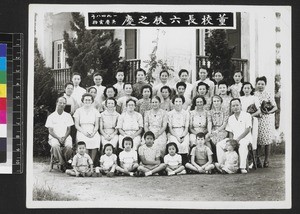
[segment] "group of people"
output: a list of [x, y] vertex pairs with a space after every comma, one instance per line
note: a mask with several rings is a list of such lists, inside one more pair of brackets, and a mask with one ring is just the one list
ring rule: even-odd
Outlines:
[[[213, 75], [213, 81], [208, 78], [208, 71], [203, 67], [199, 71], [199, 80], [193, 84], [189, 83], [189, 72], [183, 68], [178, 74], [181, 80], [174, 85], [169, 84], [169, 73], [165, 69], [160, 72], [160, 83], [152, 86], [145, 81], [146, 73], [143, 69], [136, 70], [136, 84], [124, 83], [124, 71], [119, 70], [116, 74], [117, 84], [102, 87], [102, 76], [98, 73], [92, 75], [95, 85], [85, 89], [79, 86], [81, 79], [80, 74], [74, 73], [71, 82], [65, 84], [65, 94], [57, 99], [56, 110], [48, 116], [45, 126], [49, 129], [49, 142], [52, 154], [59, 162], [63, 169], [71, 162], [73, 168], [65, 172], [70, 175], [78, 176], [103, 175], [112, 176], [116, 173], [131, 175], [150, 175], [166, 171], [167, 175], [183, 174], [187, 172], [211, 173], [214, 168], [221, 173], [247, 173], [247, 166], [248, 145], [251, 144], [255, 154], [258, 154], [257, 148], [265, 146], [265, 157], [263, 167], [269, 166], [270, 143], [272, 143], [275, 124], [274, 113], [277, 109], [274, 99], [265, 89], [267, 82], [266, 77], [257, 77], [255, 89], [250, 82], [242, 82], [243, 76], [242, 71], [236, 71], [233, 76], [235, 84], [228, 86], [221, 71], [215, 71]], [[77, 146], [76, 156], [73, 153], [73, 145]], [[258, 167], [263, 166], [256, 155]], [[102, 154], [99, 161], [97, 155], [98, 151]]]

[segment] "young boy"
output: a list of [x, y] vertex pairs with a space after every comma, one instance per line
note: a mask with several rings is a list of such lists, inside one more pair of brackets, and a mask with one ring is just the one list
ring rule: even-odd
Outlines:
[[78, 106], [82, 106], [82, 104], [81, 99], [83, 94], [86, 93], [86, 90], [83, 88], [79, 86], [79, 85], [81, 81], [81, 77], [79, 73], [74, 73], [72, 77], [72, 81], [74, 86], [74, 89], [72, 94], [71, 97], [73, 97], [77, 103]]
[[95, 98], [96, 101], [101, 104], [104, 99], [104, 97], [103, 93], [105, 89], [105, 87], [101, 85], [103, 80], [103, 79], [100, 73], [95, 73], [93, 76], [93, 80], [95, 84], [93, 87], [95, 87], [97, 91], [97, 94]]
[[92, 176], [93, 168], [93, 162], [89, 155], [87, 154], [86, 153], [86, 146], [85, 142], [81, 141], [80, 140], [77, 144], [77, 153], [73, 158], [72, 164], [73, 168], [74, 169], [70, 169], [66, 170], [66, 174], [73, 176], [79, 177], [80, 176], [84, 177], [88, 177]]
[[118, 82], [113, 85], [117, 90], [118, 92], [118, 94], [116, 98], [117, 99], [125, 95], [124, 88], [123, 89], [124, 85], [124, 76], [125, 78], [124, 71], [122, 70], [118, 70], [115, 77], [116, 77], [117, 81]]
[[151, 175], [159, 172], [164, 170], [166, 167], [166, 165], [160, 161], [160, 151], [157, 147], [153, 146], [155, 137], [153, 133], [154, 132], [149, 131], [144, 134], [145, 144], [139, 147], [138, 151], [141, 162], [140, 161], [140, 165], [138, 168], [139, 173], [140, 171], [140, 175], [150, 176]]
[[136, 97], [137, 99], [141, 99], [142, 97], [142, 95], [141, 90], [143, 86], [148, 85], [145, 81], [146, 73], [146, 71], [142, 69], [138, 69], [137, 71], [136, 69], [136, 82], [133, 86], [133, 89], [132, 96]]
[[186, 85], [185, 96], [184, 94], [185, 100], [192, 100], [192, 96], [193, 86], [192, 84], [188, 82], [189, 76], [189, 72], [185, 69], [181, 69], [178, 74], [181, 81], [182, 83], [183, 81]]
[[191, 163], [186, 163], [185, 167], [193, 171], [200, 173], [208, 173], [210, 174], [212, 169], [214, 169], [214, 164], [212, 164], [212, 160], [213, 160], [212, 156], [213, 154], [209, 147], [205, 146], [205, 134], [200, 132], [196, 136], [196, 146], [192, 148], [191, 153]]
[[[187, 86], [186, 83], [182, 82], [178, 82], [176, 85], [177, 95], [181, 95], [185, 97], [186, 87]], [[186, 110], [187, 110], [191, 103], [191, 99], [185, 99], [185, 101], [183, 105], [183, 109]]]
[[210, 97], [214, 95], [214, 82], [210, 80], [207, 76], [208, 76], [208, 73], [206, 69], [204, 68], [200, 68], [199, 73], [200, 80], [196, 81], [193, 86], [193, 95], [194, 97], [197, 93], [197, 87], [198, 83], [202, 82], [206, 83], [209, 87], [208, 97]]
[[70, 114], [73, 115], [75, 111], [78, 107], [77, 103], [73, 97], [72, 98], [72, 94], [74, 90], [74, 84], [71, 82], [69, 82], [65, 84], [65, 92], [63, 96], [64, 97], [65, 97], [67, 101], [64, 112], [65, 111]]
[[122, 147], [125, 149], [119, 154], [120, 166], [116, 166], [116, 170], [126, 175], [134, 176], [134, 173], [137, 169], [139, 165], [138, 164], [137, 152], [133, 149], [133, 139], [130, 137], [124, 137], [122, 141]]

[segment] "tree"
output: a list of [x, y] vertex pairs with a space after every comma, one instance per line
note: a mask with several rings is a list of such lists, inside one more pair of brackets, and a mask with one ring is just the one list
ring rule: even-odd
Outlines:
[[223, 74], [225, 78], [227, 78], [231, 75], [234, 70], [234, 66], [231, 60], [235, 50], [235, 47], [229, 47], [228, 42], [226, 36], [226, 31], [222, 29], [216, 29], [218, 30], [213, 30], [211, 31], [211, 35], [205, 39], [205, 49], [206, 55], [207, 55], [210, 62], [210, 66], [209, 70], [211, 71], [215, 71], [220, 70]]
[[119, 56], [120, 52], [121, 40], [112, 38], [114, 37], [114, 30], [88, 30], [85, 28], [84, 17], [79, 13], [72, 13], [72, 21], [70, 21], [71, 28], [76, 34], [76, 38], [70, 38], [69, 34], [65, 30], [64, 35], [64, 45], [68, 57], [67, 62], [71, 67], [72, 72], [76, 72], [81, 74], [82, 78], [82, 86], [86, 87], [93, 84], [91, 76], [96, 72], [101, 73], [103, 80], [103, 85], [111, 84], [115, 81], [114, 76], [115, 73], [118, 68], [120, 58]]

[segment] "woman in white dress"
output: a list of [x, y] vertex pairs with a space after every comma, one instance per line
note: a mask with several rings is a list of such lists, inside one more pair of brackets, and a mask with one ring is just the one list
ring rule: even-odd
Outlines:
[[178, 152], [182, 157], [182, 164], [184, 165], [188, 162], [189, 144], [189, 135], [188, 131], [189, 125], [189, 115], [188, 111], [184, 110], [183, 107], [183, 103], [185, 102], [185, 98], [181, 95], [175, 95], [172, 100], [173, 104], [174, 104], [174, 108], [172, 111], [168, 112], [168, 123], [170, 135], [169, 136], [169, 142], [175, 142], [177, 145], [179, 150]]
[[[242, 107], [242, 111], [250, 113], [252, 117], [252, 128], [251, 132], [252, 136], [252, 146], [253, 150], [256, 150], [257, 149], [258, 129], [258, 118], [256, 117], [259, 117], [261, 113], [260, 109], [260, 105], [258, 97], [254, 96], [254, 89], [251, 83], [249, 82], [244, 82], [241, 89], [240, 93], [241, 97], [240, 98]], [[256, 110], [255, 112], [254, 112], [249, 109], [249, 111], [247, 111], [249, 107], [250, 105], [255, 106]], [[255, 108], [251, 108], [251, 107], [249, 108], [253, 109]]]
[[122, 145], [122, 141], [124, 137], [128, 136], [132, 138], [133, 140], [133, 148], [136, 152], [141, 143], [141, 133], [143, 129], [143, 119], [141, 114], [135, 111], [134, 110], [136, 106], [136, 101], [133, 99], [128, 99], [126, 102], [126, 111], [122, 113], [119, 117], [116, 128], [118, 129], [120, 134], [119, 137], [119, 149], [123, 149]]
[[116, 149], [119, 138], [118, 131], [116, 128], [117, 122], [120, 115], [115, 109], [117, 102], [114, 98], [110, 97], [111, 98], [107, 98], [105, 102], [105, 106], [106, 110], [105, 111], [101, 113], [100, 124], [100, 131], [101, 135], [102, 145], [103, 146], [109, 143], [113, 145], [114, 149]]
[[77, 134], [76, 136], [77, 142], [82, 141], [84, 141], [86, 144], [87, 151], [91, 157], [94, 162], [97, 152], [97, 150], [100, 149], [100, 134], [98, 133], [99, 125], [99, 119], [101, 116], [99, 112], [93, 106], [94, 98], [91, 94], [87, 93], [86, 93], [82, 95], [82, 100], [83, 106], [77, 109], [74, 114], [73, 116], [75, 120], [75, 126], [77, 130]]
[[150, 110], [145, 112], [144, 121], [144, 128], [145, 132], [150, 131], [154, 132], [155, 138], [154, 145], [155, 145], [160, 149], [162, 156], [162, 158], [165, 154], [167, 139], [166, 131], [168, 119], [167, 118], [167, 112], [162, 109], [160, 109], [160, 105], [161, 99], [157, 96], [156, 96], [151, 99], [152, 109]]

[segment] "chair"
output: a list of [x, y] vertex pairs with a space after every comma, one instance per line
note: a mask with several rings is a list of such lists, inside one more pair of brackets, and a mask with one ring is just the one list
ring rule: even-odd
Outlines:
[[52, 151], [52, 147], [50, 150], [50, 167], [49, 172], [51, 172], [54, 167], [54, 164], [57, 168], [57, 170], [61, 171], [61, 166], [58, 160], [56, 160]]

